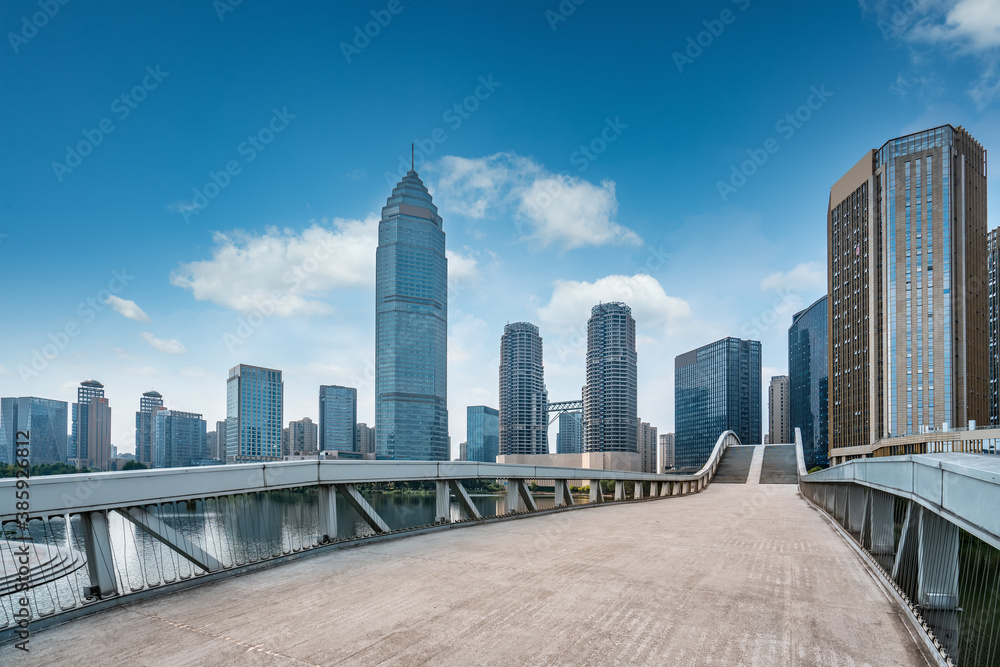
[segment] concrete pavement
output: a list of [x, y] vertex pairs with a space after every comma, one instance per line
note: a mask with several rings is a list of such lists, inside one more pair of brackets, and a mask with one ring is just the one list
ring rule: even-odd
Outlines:
[[581, 510], [422, 535], [334, 551], [93, 615], [32, 635], [30, 659], [7, 645], [0, 648], [4, 664], [225, 665], [523, 665], [928, 665], [903, 616], [832, 527], [800, 497], [794, 485], [717, 485], [693, 496]]

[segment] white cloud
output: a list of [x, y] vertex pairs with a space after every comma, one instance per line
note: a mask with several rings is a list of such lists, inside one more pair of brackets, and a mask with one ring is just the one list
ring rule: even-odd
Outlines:
[[[1000, 46], [1000, 5], [994, 0], [951, 0], [942, 2], [925, 2], [924, 17], [917, 17], [907, 35], [912, 41], [949, 45], [955, 47], [961, 52], [979, 52], [988, 51]], [[894, 23], [898, 25], [902, 21], [897, 17]]]
[[473, 251], [469, 247], [462, 248], [466, 254], [463, 255], [460, 251], [446, 250], [446, 255], [448, 262], [448, 280], [449, 284], [466, 286], [478, 284], [481, 279], [481, 275], [478, 262]]
[[169, 354], [184, 354], [186, 351], [182, 343], [174, 339], [168, 340], [158, 338], [153, 334], [149, 332], [142, 332], [141, 336], [150, 346], [159, 351]]
[[827, 276], [825, 266], [818, 262], [799, 263], [788, 272], [776, 272], [764, 278], [761, 282], [761, 290], [771, 290], [802, 291], [818, 289], [825, 289]]
[[591, 308], [601, 302], [621, 301], [629, 305], [638, 327], [665, 327], [668, 333], [676, 331], [692, 321], [693, 317], [690, 305], [682, 299], [667, 295], [660, 283], [654, 278], [644, 273], [631, 276], [613, 275], [602, 278], [594, 282], [556, 281], [550, 301], [538, 309], [538, 315], [541, 322], [557, 331], [575, 330], [586, 341], [586, 323], [590, 316]]
[[571, 175], [550, 172], [530, 158], [511, 153], [499, 153], [488, 157], [474, 159], [446, 156], [434, 165], [428, 165], [428, 173], [435, 178], [435, 197], [443, 211], [472, 219], [496, 218], [504, 214], [513, 214], [515, 230], [520, 237], [544, 247], [555, 247], [566, 250], [588, 246], [620, 244], [641, 245], [642, 241], [635, 232], [614, 221], [618, 208], [614, 182], [606, 179], [598, 185]]
[[129, 319], [142, 322], [149, 322], [151, 321], [147, 314], [133, 301], [113, 295], [109, 295], [106, 301], [115, 311]]
[[331, 312], [331, 307], [317, 298], [338, 287], [367, 287], [373, 285], [378, 219], [372, 216], [364, 220], [334, 219], [333, 229], [315, 224], [300, 232], [270, 228], [263, 234], [237, 230], [227, 234], [217, 233], [214, 239], [216, 245], [212, 259], [183, 264], [171, 276], [171, 284], [191, 290], [196, 300], [206, 300], [239, 311], [266, 310], [283, 317], [304, 314], [325, 314]]

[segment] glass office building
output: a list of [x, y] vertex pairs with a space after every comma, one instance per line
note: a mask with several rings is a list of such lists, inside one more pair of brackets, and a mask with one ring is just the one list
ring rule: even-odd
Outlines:
[[987, 269], [986, 151], [966, 130], [948, 125], [890, 140], [867, 154], [831, 188], [828, 214], [830, 366], [830, 455], [836, 462], [859, 453], [852, 449], [838, 455], [836, 450], [870, 445], [882, 438], [922, 432], [931, 428], [962, 428], [989, 420], [989, 373]]
[[675, 464], [678, 469], [697, 469], [706, 463], [719, 436], [728, 429], [734, 431], [743, 444], [762, 444], [761, 355], [761, 342], [729, 337], [675, 357]]
[[156, 411], [153, 420], [152, 439], [153, 467], [160, 468], [181, 467], [195, 465], [202, 460], [209, 458], [206, 430], [207, 425], [201, 414], [166, 409]]
[[498, 410], [485, 406], [467, 406], [467, 427], [466, 456], [463, 460], [495, 463], [499, 452], [499, 434], [500, 414]]
[[583, 409], [582, 420], [584, 452], [638, 452], [637, 431], [639, 426], [637, 410], [637, 357], [635, 343], [635, 322], [628, 305], [614, 301], [594, 306], [589, 320], [586, 363], [586, 384], [583, 388]]
[[229, 463], [281, 460], [281, 450], [283, 415], [283, 390], [282, 371], [242, 364], [231, 369], [227, 383], [226, 458]]
[[548, 395], [544, 380], [543, 351], [543, 342], [536, 325], [526, 322], [506, 324], [501, 340], [499, 375], [500, 455], [525, 455], [548, 454]]
[[804, 310], [794, 314], [788, 333], [789, 402], [789, 427], [794, 439], [794, 428], [800, 428], [805, 462], [807, 470], [817, 466], [825, 467], [828, 463], [828, 298], [824, 296]]
[[1000, 424], [1000, 228], [988, 231], [987, 242], [987, 278], [988, 318], [989, 402], [989, 424], [995, 426]]
[[375, 354], [376, 456], [380, 459], [413, 460], [446, 460], [450, 459], [447, 404], [447, 265], [442, 220], [426, 188], [412, 168], [396, 186], [382, 211], [376, 255], [376, 344]]
[[135, 446], [135, 456], [137, 461], [147, 465], [152, 465], [152, 433], [154, 408], [163, 408], [163, 399], [161, 393], [154, 391], [144, 392], [140, 400], [140, 410], [136, 413]]
[[582, 444], [582, 417], [581, 413], [575, 412], [560, 412], [558, 420], [557, 447], [557, 454], [569, 454], [582, 453], [583, 449]]
[[333, 385], [321, 385], [319, 392], [319, 425], [318, 446], [320, 451], [327, 450], [345, 452], [357, 451], [357, 388]]
[[13, 464], [15, 460], [18, 440], [17, 431], [28, 432], [29, 454], [28, 458], [31, 465], [46, 463], [66, 463], [68, 455], [68, 406], [66, 402], [33, 397], [0, 398], [0, 463]]

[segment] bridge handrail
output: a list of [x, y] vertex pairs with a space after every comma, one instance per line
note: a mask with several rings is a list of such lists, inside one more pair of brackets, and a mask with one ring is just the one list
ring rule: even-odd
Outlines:
[[887, 457], [856, 459], [810, 474], [800, 477], [800, 483], [850, 483], [887, 492], [896, 496], [913, 500], [931, 512], [956, 525], [996, 548], [1000, 549], [1000, 515], [995, 508], [1000, 507], [1000, 457], [986, 454], [945, 453], [941, 454], [915, 454]]
[[[31, 515], [51, 515], [84, 509], [104, 509], [153, 502], [167, 502], [221, 495], [332, 484], [359, 484], [381, 482], [436, 481], [474, 479], [530, 479], [668, 482], [700, 480], [711, 463], [716, 461], [725, 433], [720, 438], [712, 457], [702, 470], [692, 475], [673, 475], [580, 468], [471, 462], [368, 461], [293, 461], [77, 474], [37, 477], [29, 479]], [[7, 520], [16, 515], [16, 479], [0, 479], [0, 519]]]

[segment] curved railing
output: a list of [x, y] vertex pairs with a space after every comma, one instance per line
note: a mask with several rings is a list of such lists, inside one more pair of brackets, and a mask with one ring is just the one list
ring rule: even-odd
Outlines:
[[[1000, 458], [991, 455], [949, 453], [857, 459], [807, 475], [800, 464], [799, 488], [803, 496], [821, 508], [849, 534], [919, 622], [942, 659], [956, 665], [1000, 665], [1000, 477]], [[801, 452], [801, 435], [796, 428], [796, 447]]]
[[[16, 636], [18, 624], [67, 618], [122, 599], [178, 587], [202, 578], [220, 576], [353, 540], [470, 522], [612, 502], [602, 488], [602, 482], [613, 484], [613, 501], [659, 498], [699, 492], [708, 485], [727, 446], [740, 443], [733, 432], [721, 434], [707, 464], [692, 475], [668, 475], [623, 471], [469, 462], [304, 461], [64, 475], [0, 481], [0, 641]], [[368, 485], [399, 482], [433, 482], [433, 500], [415, 508], [381, 505]], [[506, 493], [486, 501], [469, 493], [482, 480], [505, 480]], [[553, 496], [541, 503], [532, 489], [532, 479], [552, 484]], [[589, 490], [589, 503], [578, 505], [571, 483]]]

